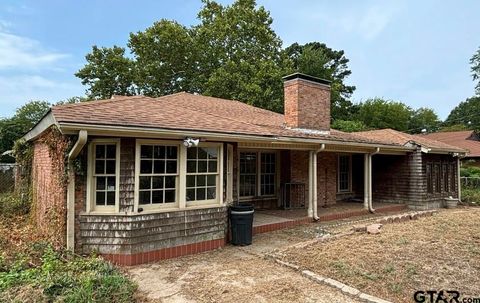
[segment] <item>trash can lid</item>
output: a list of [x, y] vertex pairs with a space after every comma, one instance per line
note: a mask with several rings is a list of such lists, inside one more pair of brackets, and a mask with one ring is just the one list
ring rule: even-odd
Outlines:
[[229, 208], [233, 211], [250, 211], [254, 210], [254, 205], [250, 203], [240, 203], [236, 205], [233, 205]]

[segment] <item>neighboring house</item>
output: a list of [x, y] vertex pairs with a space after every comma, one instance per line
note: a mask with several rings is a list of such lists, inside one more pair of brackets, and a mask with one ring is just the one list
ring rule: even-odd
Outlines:
[[478, 134], [473, 131], [469, 130], [467, 131], [463, 131], [441, 132], [426, 134], [422, 136], [434, 140], [440, 141], [445, 143], [468, 151], [462, 161], [465, 164], [471, 165], [480, 166], [480, 138]]
[[[197, 95], [184, 92], [157, 98], [134, 96], [56, 106], [24, 137], [34, 145], [33, 173], [33, 192], [38, 225], [49, 219], [44, 214], [53, 208], [61, 209], [66, 205], [66, 246], [81, 253], [97, 251], [118, 263], [131, 264], [216, 248], [225, 245], [227, 234], [227, 205], [247, 200], [259, 208], [280, 208], [282, 204], [305, 206], [305, 215], [315, 220], [323, 209], [318, 206], [332, 205], [341, 199], [360, 198], [366, 208], [373, 209], [372, 201], [400, 203], [419, 209], [440, 207], [444, 197], [458, 196], [458, 159], [464, 150], [431, 140], [390, 130], [355, 133], [345, 133], [330, 128], [330, 82], [298, 73], [284, 78], [285, 115], [254, 107], [241, 102]], [[75, 144], [68, 153], [70, 166], [68, 184], [51, 181], [60, 179], [54, 165], [65, 156], [59, 154], [61, 138], [71, 138]], [[53, 141], [49, 138], [56, 133], [61, 137]]]

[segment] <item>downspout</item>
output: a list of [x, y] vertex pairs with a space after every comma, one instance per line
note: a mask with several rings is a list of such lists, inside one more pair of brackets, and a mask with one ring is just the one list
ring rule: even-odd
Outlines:
[[313, 152], [313, 183], [313, 192], [312, 190], [313, 198], [313, 219], [316, 221], [320, 220], [319, 219], [318, 214], [318, 206], [317, 187], [318, 189], [317, 182], [317, 154], [325, 149], [325, 144], [321, 144], [320, 148]]
[[74, 238], [75, 230], [74, 232], [75, 222], [75, 174], [73, 161], [78, 155], [87, 142], [88, 134], [86, 130], [80, 130], [78, 134], [78, 138], [76, 142], [71, 150], [68, 155], [68, 174], [67, 197], [67, 240], [66, 238], [67, 249], [73, 252], [74, 250]]
[[308, 179], [309, 181], [308, 186], [308, 216], [309, 218], [313, 218], [313, 157], [314, 151], [309, 151], [309, 156]]
[[374, 213], [375, 211], [374, 207], [373, 209], [373, 205], [372, 182], [372, 156], [379, 153], [380, 149], [378, 146], [375, 151], [373, 153], [369, 153], [368, 156], [368, 203], [368, 210], [370, 213]]

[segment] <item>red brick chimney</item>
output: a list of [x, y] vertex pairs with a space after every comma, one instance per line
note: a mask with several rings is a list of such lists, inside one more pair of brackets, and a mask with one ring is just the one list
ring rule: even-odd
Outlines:
[[330, 81], [303, 74], [299, 73], [295, 73], [284, 78], [284, 113], [286, 126], [290, 128], [295, 128], [308, 129], [322, 131], [330, 131]]

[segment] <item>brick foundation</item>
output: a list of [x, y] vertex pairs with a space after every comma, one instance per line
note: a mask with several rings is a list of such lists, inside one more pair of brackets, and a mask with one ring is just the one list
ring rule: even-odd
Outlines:
[[212, 250], [225, 246], [226, 242], [225, 239], [218, 239], [172, 247], [146, 252], [142, 252], [133, 254], [103, 254], [102, 256], [107, 260], [117, 265], [129, 266], [147, 263], [189, 255]]

